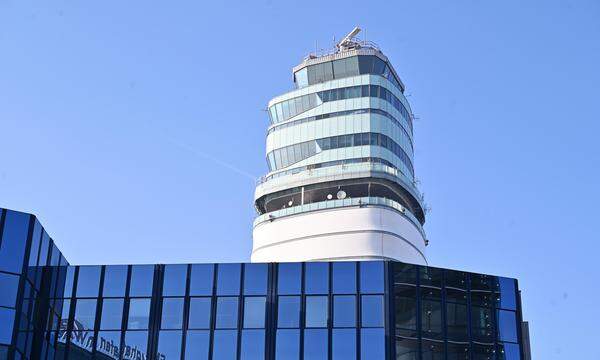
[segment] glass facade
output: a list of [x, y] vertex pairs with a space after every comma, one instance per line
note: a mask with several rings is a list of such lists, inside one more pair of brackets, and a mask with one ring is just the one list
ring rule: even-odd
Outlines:
[[229, 264], [125, 265], [70, 266], [33, 215], [0, 209], [0, 268], [0, 359], [129, 359], [133, 360], [210, 359], [494, 359], [510, 360], [522, 359], [520, 300], [517, 282], [513, 279], [387, 261]]

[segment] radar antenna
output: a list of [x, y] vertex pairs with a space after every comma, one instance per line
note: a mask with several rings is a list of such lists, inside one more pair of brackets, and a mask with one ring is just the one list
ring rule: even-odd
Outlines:
[[356, 35], [362, 30], [357, 26], [340, 41], [336, 46], [340, 52], [341, 51], [347, 50], [358, 47], [359, 46], [358, 42], [357, 42], [353, 40]]

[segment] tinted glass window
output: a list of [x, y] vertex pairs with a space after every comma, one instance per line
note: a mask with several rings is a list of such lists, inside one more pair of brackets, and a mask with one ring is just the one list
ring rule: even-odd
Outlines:
[[18, 290], [19, 276], [0, 273], [0, 306], [10, 307], [14, 307]]
[[448, 360], [468, 360], [470, 359], [468, 349], [468, 345], [464, 344], [456, 344], [448, 343], [447, 346], [447, 352]]
[[200, 360], [204, 360], [208, 359], [209, 349], [209, 344], [210, 336], [209, 331], [191, 330], [187, 332], [186, 344], [185, 357], [187, 359]]
[[151, 296], [152, 292], [154, 272], [154, 265], [133, 265], [132, 268], [131, 282], [130, 289], [130, 296]]
[[365, 295], [361, 297], [362, 305], [361, 303], [362, 317], [362, 327], [384, 327], [384, 300], [383, 296], [379, 295]]
[[64, 289], [64, 297], [70, 297], [72, 296], [73, 286], [74, 277], [75, 267], [69, 266], [67, 269], [65, 282]]
[[5, 217], [4, 229], [0, 243], [0, 270], [16, 273], [22, 273], [23, 267], [23, 260], [25, 253], [25, 247], [27, 240], [30, 216], [29, 214], [11, 211], [7, 211]]
[[[419, 358], [418, 355], [419, 348], [417, 340], [410, 339], [396, 338], [396, 351], [397, 359], [406, 360], [416, 360]], [[361, 346], [363, 343], [361, 341]], [[363, 335], [364, 337], [364, 330]]]
[[213, 286], [214, 268], [214, 264], [195, 264], [197, 265], [192, 265], [191, 274], [190, 291], [190, 295], [194, 296], [201, 295], [212, 295]]
[[417, 270], [416, 266], [410, 264], [398, 263], [393, 263], [394, 277], [394, 284], [416, 284], [416, 280]]
[[110, 358], [117, 359], [119, 358], [120, 347], [120, 343], [121, 331], [100, 331], [97, 338], [96, 345], [96, 351], [102, 354], [108, 355]]
[[467, 340], [468, 336], [467, 331], [467, 306], [463, 304], [446, 303], [446, 307], [447, 311], [446, 315], [447, 321], [447, 332], [449, 340], [462, 341]]
[[184, 296], [186, 288], [187, 265], [166, 265], [164, 272], [163, 295], [166, 296]]
[[443, 271], [442, 269], [427, 267], [422, 267], [420, 270], [420, 285], [424, 285], [434, 287], [440, 288], [442, 285]]
[[334, 329], [332, 333], [332, 357], [334, 360], [338, 360], [356, 359], [356, 329]]
[[217, 291], [217, 295], [238, 295], [240, 291], [241, 269], [241, 264], [218, 264]]
[[123, 350], [123, 359], [142, 359], [147, 353], [147, 349], [148, 335], [147, 331], [127, 331], [125, 335], [125, 340]]
[[75, 311], [75, 322], [81, 324], [84, 329], [94, 329], [95, 318], [96, 310], [96, 299], [78, 299], [76, 304]]
[[473, 339], [479, 341], [488, 342], [493, 340], [492, 310], [490, 308], [475, 306], [471, 306], [471, 332]]
[[300, 341], [299, 330], [285, 329], [277, 330], [276, 341], [276, 360], [299, 360], [299, 345]]
[[104, 299], [102, 309], [100, 329], [105, 330], [120, 330], [122, 321], [124, 299]]
[[340, 294], [351, 294], [356, 293], [356, 262], [333, 262], [333, 292]]
[[128, 321], [128, 329], [147, 329], [149, 322], [150, 299], [131, 299], [130, 301]]
[[442, 317], [442, 304], [440, 301], [422, 300], [421, 305], [421, 323], [423, 334], [423, 336], [432, 339], [437, 339], [442, 337], [443, 328]]
[[168, 331], [164, 330], [159, 332], [158, 353], [157, 360], [180, 359], [181, 355], [182, 339], [182, 331]]
[[99, 266], [80, 266], [79, 269], [78, 281], [76, 295], [77, 293], [77, 297], [97, 297], [99, 293], [99, 283], [101, 267]]
[[384, 293], [384, 275], [383, 262], [375, 261], [360, 262], [360, 291], [363, 293]]
[[499, 344], [499, 360], [521, 360], [519, 345], [517, 344], [506, 343], [504, 344]]
[[221, 297], [217, 299], [216, 328], [237, 328], [238, 316], [238, 298], [234, 297]]
[[127, 278], [127, 266], [105, 266], [105, 273], [103, 291], [103, 297], [124, 297]]
[[283, 295], [292, 294], [300, 294], [301, 286], [301, 279], [302, 263], [282, 263], [278, 265], [278, 293]]
[[265, 319], [265, 315], [266, 297], [246, 297], [244, 300], [244, 313], [243, 324], [244, 328], [264, 328]]
[[42, 241], [41, 243], [39, 256], [38, 263], [39, 266], [43, 266], [47, 265], [48, 256], [50, 243], [50, 239], [48, 235], [45, 231], [42, 231]]
[[309, 294], [327, 294], [329, 287], [329, 263], [313, 262], [310, 263], [305, 263], [305, 292]]
[[183, 306], [184, 302], [183, 298], [163, 298], [162, 310], [161, 329], [178, 329], [182, 328], [183, 314]]
[[190, 298], [189, 323], [189, 328], [194, 329], [208, 329], [210, 325], [211, 305], [211, 298]]
[[244, 275], [244, 294], [249, 295], [266, 295], [267, 290], [267, 286], [268, 264], [245, 264]]
[[497, 314], [498, 328], [498, 336], [499, 340], [504, 341], [513, 342], [517, 342], [517, 332], [516, 317], [516, 313], [512, 311], [498, 310]]
[[29, 260], [28, 265], [31, 266], [36, 266], [38, 263], [39, 249], [41, 241], [42, 229], [40, 224], [36, 218], [34, 225], [34, 230], [32, 236]]
[[0, 327], [0, 344], [12, 344], [12, 336], [14, 319], [15, 311], [10, 309], [0, 308], [0, 324], [2, 324]]
[[498, 278], [499, 292], [499, 296], [498, 306], [504, 309], [512, 310], [516, 310], [516, 288], [514, 279], [504, 278]]
[[445, 276], [446, 286], [461, 289], [466, 289], [466, 284], [467, 274], [463, 272], [456, 271], [450, 270], [446, 270], [445, 272]]
[[351, 295], [345, 296], [335, 296], [334, 299], [333, 310], [334, 314], [333, 319], [334, 327], [356, 327], [356, 300], [355, 296]]
[[213, 360], [232, 360], [236, 359], [237, 347], [237, 330], [215, 330], [214, 334], [213, 349]]
[[396, 289], [395, 304], [395, 312], [396, 326], [399, 330], [399, 334], [406, 336], [416, 336], [417, 316], [416, 295], [416, 291], [415, 287], [405, 286]]
[[328, 298], [325, 296], [306, 296], [306, 327], [327, 327], [328, 315]]
[[328, 329], [306, 329], [304, 335], [304, 359], [309, 360], [326, 360], [328, 357]]
[[431, 341], [423, 340], [421, 348], [422, 354], [423, 359], [434, 360], [445, 360], [444, 349], [444, 342]]
[[300, 309], [300, 296], [280, 296], [278, 306], [278, 327], [283, 328], [295, 328], [299, 327]]
[[264, 330], [242, 330], [241, 353], [241, 360], [265, 360], [265, 334]]

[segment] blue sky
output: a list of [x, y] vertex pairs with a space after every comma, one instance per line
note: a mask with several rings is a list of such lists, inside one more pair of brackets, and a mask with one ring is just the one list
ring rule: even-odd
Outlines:
[[151, 2], [143, 1], [105, 1], [97, 2], [0, 0], [0, 206], [36, 213], [71, 263], [123, 263], [248, 261], [251, 248], [253, 178], [265, 173], [264, 142], [268, 120], [264, 109], [269, 98], [292, 88], [291, 68], [316, 47], [324, 49], [358, 24], [367, 30], [367, 37], [380, 45], [407, 86], [407, 94], [416, 115], [416, 172], [431, 210], [425, 227], [431, 242], [427, 252], [431, 265], [517, 277], [523, 292], [524, 315], [530, 322], [535, 359], [563, 359], [600, 358], [592, 344], [597, 340], [596, 322], [600, 319], [597, 256], [600, 158], [598, 149], [600, 76], [600, 3], [596, 1], [396, 1], [392, 2], [308, 1]]

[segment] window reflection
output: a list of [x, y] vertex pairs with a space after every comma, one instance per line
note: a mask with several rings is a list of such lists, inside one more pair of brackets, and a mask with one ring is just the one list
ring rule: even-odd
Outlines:
[[194, 264], [191, 269], [190, 292], [190, 296], [207, 295], [212, 295], [213, 284], [214, 270], [214, 264]]
[[105, 266], [105, 273], [103, 291], [103, 297], [124, 297], [127, 278], [127, 266], [115, 265]]
[[499, 340], [504, 341], [513, 342], [517, 342], [517, 330], [516, 313], [512, 311], [502, 310], [497, 310], [498, 332], [498, 336]]
[[0, 250], [0, 270], [10, 272], [21, 274], [23, 269], [23, 261], [25, 253], [25, 246], [27, 242], [29, 223], [31, 215], [19, 212], [6, 210], [4, 225]]
[[96, 344], [96, 351], [109, 357], [113, 359], [118, 359], [120, 352], [120, 343], [121, 331], [100, 331], [98, 334]]
[[75, 308], [75, 322], [79, 328], [88, 329], [94, 329], [95, 318], [96, 312], [96, 299], [78, 299]]
[[180, 359], [181, 355], [182, 339], [182, 331], [164, 330], [159, 333], [157, 360], [169, 360], [173, 359], [175, 360]]
[[190, 298], [189, 321], [189, 329], [207, 329], [210, 327], [211, 309], [211, 298], [206, 297], [202, 298]]
[[237, 351], [237, 330], [214, 330], [213, 351], [213, 360], [235, 360]]
[[147, 353], [148, 331], [127, 331], [125, 335], [125, 340], [123, 348], [123, 359], [128, 360], [138, 360], [147, 357]]
[[333, 292], [339, 294], [352, 294], [356, 293], [356, 262], [335, 262], [332, 264], [333, 270]]
[[161, 327], [163, 329], [182, 329], [184, 298], [164, 298], [162, 306]]
[[278, 310], [277, 315], [278, 319], [277, 323], [279, 328], [295, 328], [299, 327], [300, 309], [300, 296], [280, 296], [278, 300]]
[[327, 327], [328, 315], [328, 300], [327, 296], [307, 296], [306, 299], [306, 320], [305, 318], [306, 327]]
[[238, 316], [238, 297], [218, 297], [217, 302], [216, 327], [222, 329], [233, 328], [237, 328]]
[[267, 290], [267, 286], [268, 264], [245, 264], [244, 273], [244, 294], [249, 295], [266, 295]]
[[467, 306], [463, 304], [447, 303], [446, 308], [447, 335], [449, 340], [462, 341], [468, 341], [467, 316]]
[[164, 269], [163, 296], [184, 296], [186, 289], [187, 265], [176, 264], [178, 265], [166, 265]]
[[328, 333], [327, 329], [306, 329], [304, 333], [304, 360], [326, 360], [328, 357]]
[[365, 261], [359, 263], [360, 267], [360, 291], [363, 293], [384, 293], [384, 271], [383, 262], [377, 261]]
[[279, 263], [278, 266], [278, 294], [287, 295], [300, 294], [302, 265], [301, 263]]
[[361, 303], [362, 313], [362, 327], [384, 327], [384, 299], [382, 295], [364, 295], [361, 297], [362, 305]]
[[332, 359], [337, 360], [341, 360], [356, 359], [356, 329], [334, 329], [332, 332]]
[[242, 330], [241, 349], [241, 360], [265, 360], [265, 330]]
[[209, 331], [191, 330], [187, 332], [185, 358], [193, 360], [207, 360], [209, 353], [209, 347], [210, 335]]
[[308, 294], [327, 294], [329, 291], [329, 264], [327, 263], [311, 262], [313, 263], [305, 263], [305, 292]]
[[361, 329], [361, 359], [368, 360], [385, 359], [385, 334], [384, 329], [373, 328], [371, 329]]
[[265, 317], [266, 297], [246, 297], [244, 300], [244, 315], [243, 324], [244, 328], [264, 328], [265, 321]]
[[9, 307], [14, 307], [18, 290], [19, 276], [2, 273], [0, 273], [0, 306]]
[[299, 360], [300, 342], [300, 331], [292, 329], [278, 329], [276, 337], [276, 356], [275, 356], [277, 360]]
[[343, 296], [341, 295], [339, 296], [334, 296], [333, 313], [334, 313], [333, 320], [333, 327], [356, 327], [356, 300], [355, 296], [351, 295], [347, 295]]
[[418, 360], [418, 354], [419, 348], [418, 341], [414, 339], [398, 338], [396, 340], [396, 360]]
[[416, 337], [417, 319], [416, 288], [409, 286], [401, 286], [396, 288], [395, 301], [395, 315], [397, 334], [405, 336]]
[[217, 295], [238, 295], [240, 292], [241, 264], [218, 264], [217, 289]]
[[121, 328], [123, 313], [123, 309], [124, 299], [103, 299], [101, 319], [100, 329], [105, 330], [120, 330]]
[[131, 299], [129, 307], [128, 324], [128, 329], [147, 329], [149, 324], [150, 299]]
[[154, 272], [154, 265], [132, 265], [132, 271], [130, 289], [130, 296], [151, 296], [152, 292]]
[[445, 360], [444, 347], [444, 343], [442, 342], [424, 340], [421, 347], [422, 355], [422, 360]]
[[97, 297], [99, 294], [99, 285], [101, 266], [80, 266], [79, 270], [77, 288], [77, 292], [76, 290], [77, 297]]

